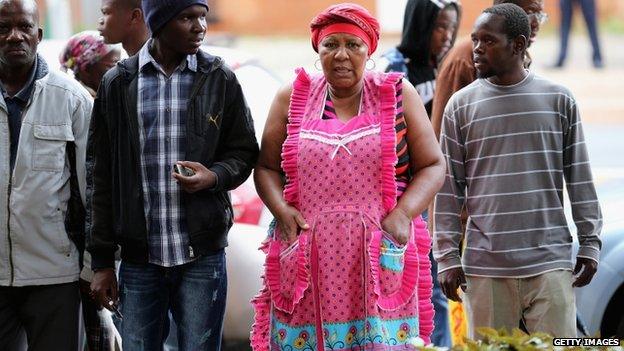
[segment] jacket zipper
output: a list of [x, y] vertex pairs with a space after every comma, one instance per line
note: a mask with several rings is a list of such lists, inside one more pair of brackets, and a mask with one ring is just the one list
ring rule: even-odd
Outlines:
[[[10, 170], [8, 187], [7, 194], [7, 233], [9, 249], [9, 257], [10, 275], [10, 279], [9, 286], [13, 286], [15, 277], [14, 268], [12, 249], [13, 249], [12, 244], [10, 225], [11, 212], [10, 203], [12, 187], [12, 181], [14, 169]], [[22, 111], [20, 118], [21, 121], [23, 121], [24, 116], [31, 103], [34, 96], [37, 91], [37, 85], [34, 83], [33, 92], [29, 100]], [[18, 144], [18, 152], [19, 150], [19, 142]]]
[[14, 280], [14, 267], [12, 251], [12, 243], [10, 227], [10, 220], [11, 214], [10, 205], [10, 201], [12, 185], [12, 175], [11, 173], [9, 180], [7, 195], [7, 233], [9, 249], [9, 255], [10, 277], [10, 281], [9, 286], [13, 286]]

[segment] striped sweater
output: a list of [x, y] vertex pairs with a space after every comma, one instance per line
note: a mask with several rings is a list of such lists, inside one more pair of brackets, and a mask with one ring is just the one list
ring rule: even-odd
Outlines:
[[[439, 263], [439, 273], [454, 267], [462, 267], [467, 275], [495, 277], [528, 277], [559, 269], [572, 270], [572, 239], [563, 210], [565, 182], [580, 245], [578, 256], [598, 260], [601, 243], [599, 235], [602, 225], [602, 217], [594, 187], [578, 109], [574, 98], [566, 88], [529, 73], [523, 81], [511, 86], [497, 86], [484, 79], [479, 79], [453, 95], [445, 109], [440, 140], [447, 164], [447, 173], [444, 186], [435, 198], [434, 256]], [[466, 229], [464, 253], [460, 255], [460, 243], [463, 237], [459, 211], [465, 206], [469, 217]]]

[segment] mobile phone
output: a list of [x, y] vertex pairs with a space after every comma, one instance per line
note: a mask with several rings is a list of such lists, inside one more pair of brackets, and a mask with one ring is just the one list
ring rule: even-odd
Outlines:
[[119, 310], [117, 306], [118, 305], [115, 305], [113, 301], [109, 300], [109, 302], [108, 303], [110, 308], [116, 317], [120, 319], [123, 319], [123, 316]]
[[195, 173], [192, 169], [178, 164], [174, 164], [173, 168], [174, 172], [186, 177], [189, 177], [195, 175]]

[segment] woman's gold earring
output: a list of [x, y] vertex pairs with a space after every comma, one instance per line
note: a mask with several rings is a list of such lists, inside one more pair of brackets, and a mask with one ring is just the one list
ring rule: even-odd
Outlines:
[[320, 59], [317, 59], [314, 64], [314, 66], [318, 71], [322, 71], [322, 67], [320, 67], [321, 62]]
[[[369, 58], [366, 63], [366, 69], [370, 71], [370, 70], [374, 70], [376, 67], [376, 62], [371, 58]], [[372, 67], [369, 67], [369, 62], [372, 62]]]

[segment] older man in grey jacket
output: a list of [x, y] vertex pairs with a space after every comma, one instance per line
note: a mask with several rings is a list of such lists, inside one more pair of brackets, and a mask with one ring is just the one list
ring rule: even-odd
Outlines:
[[[0, 0], [0, 119], [0, 350], [12, 350], [21, 331], [25, 330], [30, 350], [77, 350], [79, 297], [78, 292], [79, 262], [79, 250], [69, 234], [83, 225], [73, 211], [84, 203], [85, 177], [85, 148], [92, 102], [87, 92], [75, 81], [48, 70], [46, 62], [35, 52], [43, 34], [39, 26], [36, 3], [31, 0]], [[72, 227], [67, 219], [71, 216], [77, 219]]]

